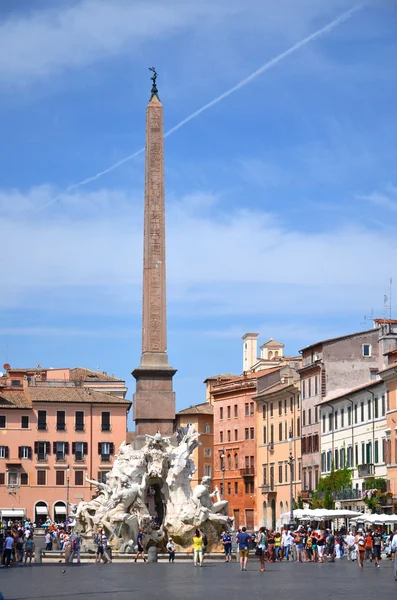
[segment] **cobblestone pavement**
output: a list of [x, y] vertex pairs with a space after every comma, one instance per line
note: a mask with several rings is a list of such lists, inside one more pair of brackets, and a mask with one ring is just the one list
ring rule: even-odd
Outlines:
[[55, 600], [63, 598], [69, 600], [130, 600], [139, 595], [139, 599], [184, 600], [222, 599], [233, 600], [266, 598], [291, 600], [306, 600], [311, 597], [319, 597], [323, 600], [345, 598], [349, 600], [365, 600], [375, 596], [386, 598], [396, 597], [397, 584], [394, 580], [392, 562], [383, 560], [380, 569], [376, 569], [373, 562], [365, 564], [364, 569], [359, 569], [356, 563], [341, 562], [320, 564], [298, 564], [294, 563], [266, 564], [266, 573], [260, 573], [257, 561], [253, 558], [248, 562], [248, 572], [241, 572], [236, 563], [207, 563], [201, 568], [196, 568], [190, 563], [126, 564], [66, 566], [62, 565], [45, 565], [33, 567], [0, 569], [0, 588], [6, 600]]

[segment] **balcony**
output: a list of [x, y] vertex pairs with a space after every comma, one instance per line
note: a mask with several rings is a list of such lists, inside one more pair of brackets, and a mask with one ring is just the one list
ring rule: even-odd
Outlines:
[[110, 462], [110, 455], [108, 454], [102, 454], [101, 457], [101, 462]]
[[47, 462], [48, 460], [48, 455], [44, 453], [41, 453], [37, 454], [37, 461], [40, 462]]
[[85, 457], [83, 453], [79, 452], [76, 452], [74, 456], [75, 462], [79, 462], [81, 463], [85, 461]]
[[56, 461], [57, 463], [62, 462], [66, 462], [66, 455], [63, 453], [57, 452], [56, 457]]
[[358, 472], [358, 477], [361, 478], [372, 477], [375, 473], [375, 465], [371, 463], [365, 463], [367, 464], [362, 464], [357, 466]]
[[255, 469], [252, 465], [252, 467], [247, 467], [239, 469], [240, 473], [240, 476], [245, 477], [254, 477], [255, 475]]
[[341, 491], [337, 492], [334, 493], [334, 500], [340, 501], [361, 500], [362, 495], [362, 491], [358, 489], [346, 489]]

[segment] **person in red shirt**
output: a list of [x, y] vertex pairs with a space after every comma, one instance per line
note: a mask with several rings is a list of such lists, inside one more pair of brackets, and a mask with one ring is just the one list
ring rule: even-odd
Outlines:
[[370, 560], [371, 563], [372, 561], [372, 535], [370, 531], [367, 531], [365, 537], [365, 558], [366, 560]]

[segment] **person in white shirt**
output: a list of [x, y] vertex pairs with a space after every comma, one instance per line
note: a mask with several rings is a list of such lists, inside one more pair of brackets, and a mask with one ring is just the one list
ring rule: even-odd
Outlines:
[[11, 556], [15, 541], [13, 537], [12, 536], [10, 531], [8, 531], [5, 540], [4, 559], [4, 563], [5, 567], [10, 567]]
[[293, 544], [294, 539], [289, 530], [283, 530], [282, 537], [282, 543], [284, 558], [289, 561], [289, 556], [291, 548], [292, 542]]
[[350, 530], [349, 533], [347, 537], [346, 536], [347, 554], [347, 560], [350, 561], [354, 562], [356, 558], [356, 554], [355, 539]]

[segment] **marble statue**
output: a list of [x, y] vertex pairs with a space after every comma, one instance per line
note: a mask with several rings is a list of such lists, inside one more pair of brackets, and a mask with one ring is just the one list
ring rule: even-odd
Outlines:
[[191, 479], [196, 469], [191, 456], [195, 448], [200, 445], [199, 436], [193, 426], [180, 428], [173, 437], [164, 437], [159, 433], [153, 436], [146, 435], [144, 439], [136, 441], [136, 446], [124, 443], [119, 448], [112, 468], [106, 477], [106, 483], [85, 479], [96, 487], [96, 495], [89, 502], [80, 502], [73, 512], [76, 530], [82, 532], [86, 538], [94, 535], [98, 528], [104, 528], [113, 547], [121, 552], [134, 550], [139, 529], [143, 529], [145, 545], [161, 545], [164, 539], [171, 536], [178, 548], [190, 548], [196, 527], [204, 527], [210, 546], [218, 543], [221, 531], [230, 528], [232, 522], [228, 515], [228, 502], [221, 499], [217, 488], [211, 493], [211, 479], [207, 476], [192, 490]]

